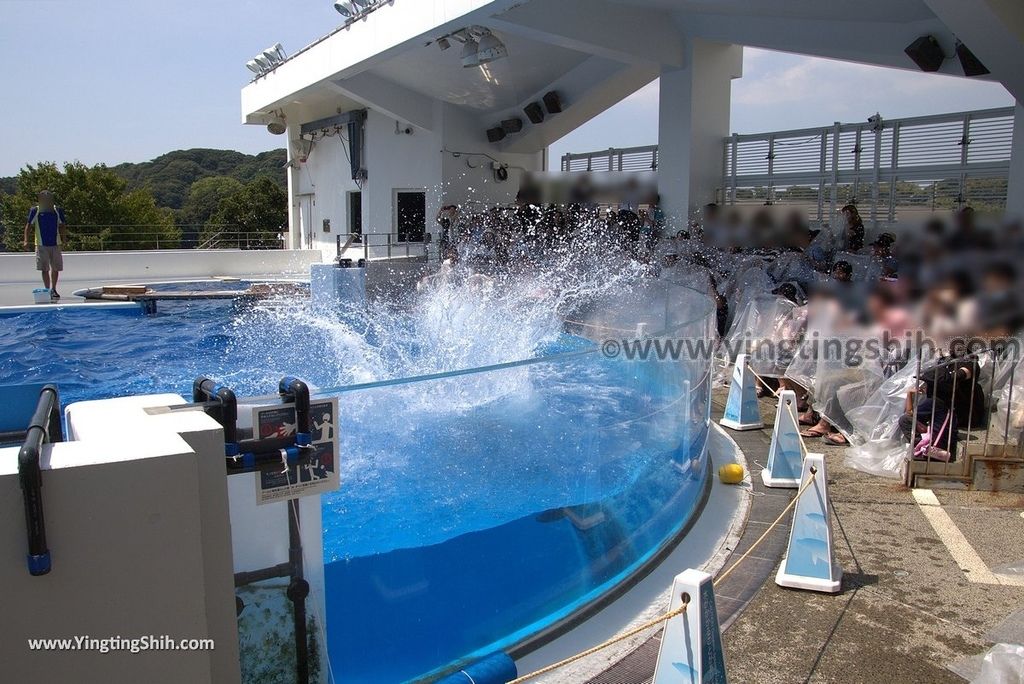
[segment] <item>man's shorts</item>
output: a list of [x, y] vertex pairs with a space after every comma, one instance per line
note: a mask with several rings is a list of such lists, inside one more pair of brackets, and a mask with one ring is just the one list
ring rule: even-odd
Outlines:
[[36, 246], [36, 269], [39, 271], [63, 271], [63, 266], [62, 254], [60, 246]]

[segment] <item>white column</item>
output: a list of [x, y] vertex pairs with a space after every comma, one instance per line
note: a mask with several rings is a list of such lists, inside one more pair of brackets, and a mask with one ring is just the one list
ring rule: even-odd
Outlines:
[[658, 184], [662, 204], [672, 232], [682, 229], [702, 206], [716, 200], [716, 194], [722, 183], [722, 159], [724, 140], [730, 133], [731, 80], [742, 75], [742, 47], [694, 39], [689, 42], [684, 68], [662, 68], [660, 80]]
[[1006, 214], [1008, 218], [1024, 219], [1024, 104], [1018, 101], [1015, 108], [1014, 129], [1008, 185]]

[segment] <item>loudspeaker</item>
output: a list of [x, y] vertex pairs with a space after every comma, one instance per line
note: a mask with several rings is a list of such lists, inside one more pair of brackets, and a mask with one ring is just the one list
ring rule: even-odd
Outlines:
[[508, 134], [512, 134], [520, 132], [523, 127], [523, 122], [521, 118], [517, 117], [501, 121], [501, 128]]
[[905, 52], [923, 72], [934, 72], [939, 70], [945, 57], [941, 47], [933, 36], [927, 35], [919, 38], [905, 48]]
[[532, 102], [524, 108], [524, 112], [532, 123], [539, 124], [543, 122], [544, 118], [544, 111], [540, 104], [536, 102]]
[[562, 105], [560, 99], [560, 97], [556, 91], [550, 91], [543, 96], [544, 104], [549, 114], [556, 114], [562, 112]]
[[488, 142], [493, 143], [501, 141], [506, 136], [505, 130], [501, 127], [495, 127], [486, 130]]
[[963, 70], [965, 76], [972, 77], [985, 75], [991, 73], [966, 46], [958, 40], [956, 43], [956, 54], [962, 66]]

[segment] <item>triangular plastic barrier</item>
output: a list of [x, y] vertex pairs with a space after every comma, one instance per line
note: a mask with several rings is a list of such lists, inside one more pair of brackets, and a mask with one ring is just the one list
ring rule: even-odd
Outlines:
[[776, 583], [781, 586], [835, 594], [841, 589], [842, 569], [834, 561], [828, 491], [828, 478], [824, 456], [816, 453], [808, 453], [804, 459], [801, 478], [801, 488], [815, 473], [813, 483], [803, 491], [795, 507], [786, 556], [782, 562], [776, 577]]
[[761, 475], [764, 485], [768, 487], [785, 488], [799, 488], [803, 456], [803, 446], [800, 438], [796, 394], [791, 390], [785, 390], [780, 393], [773, 432], [770, 445], [767, 464]]
[[687, 602], [687, 611], [668, 620], [663, 631], [653, 684], [727, 684], [724, 655], [711, 575], [694, 569], [688, 569], [674, 578], [670, 611], [679, 608], [683, 602]]
[[722, 426], [735, 430], [746, 430], [761, 429], [763, 425], [756, 393], [755, 378], [748, 365], [746, 354], [740, 354], [737, 358], [734, 368], [724, 415], [720, 422]]

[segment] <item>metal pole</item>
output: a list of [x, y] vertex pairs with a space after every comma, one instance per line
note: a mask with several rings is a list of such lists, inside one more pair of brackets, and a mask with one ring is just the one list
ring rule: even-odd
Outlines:
[[298, 498], [287, 501], [289, 533], [289, 559], [291, 567], [291, 580], [288, 590], [288, 597], [293, 603], [294, 633], [296, 656], [296, 684], [309, 684], [308, 642], [305, 599], [308, 594], [308, 585], [303, 576], [302, 542], [299, 527], [299, 513]]

